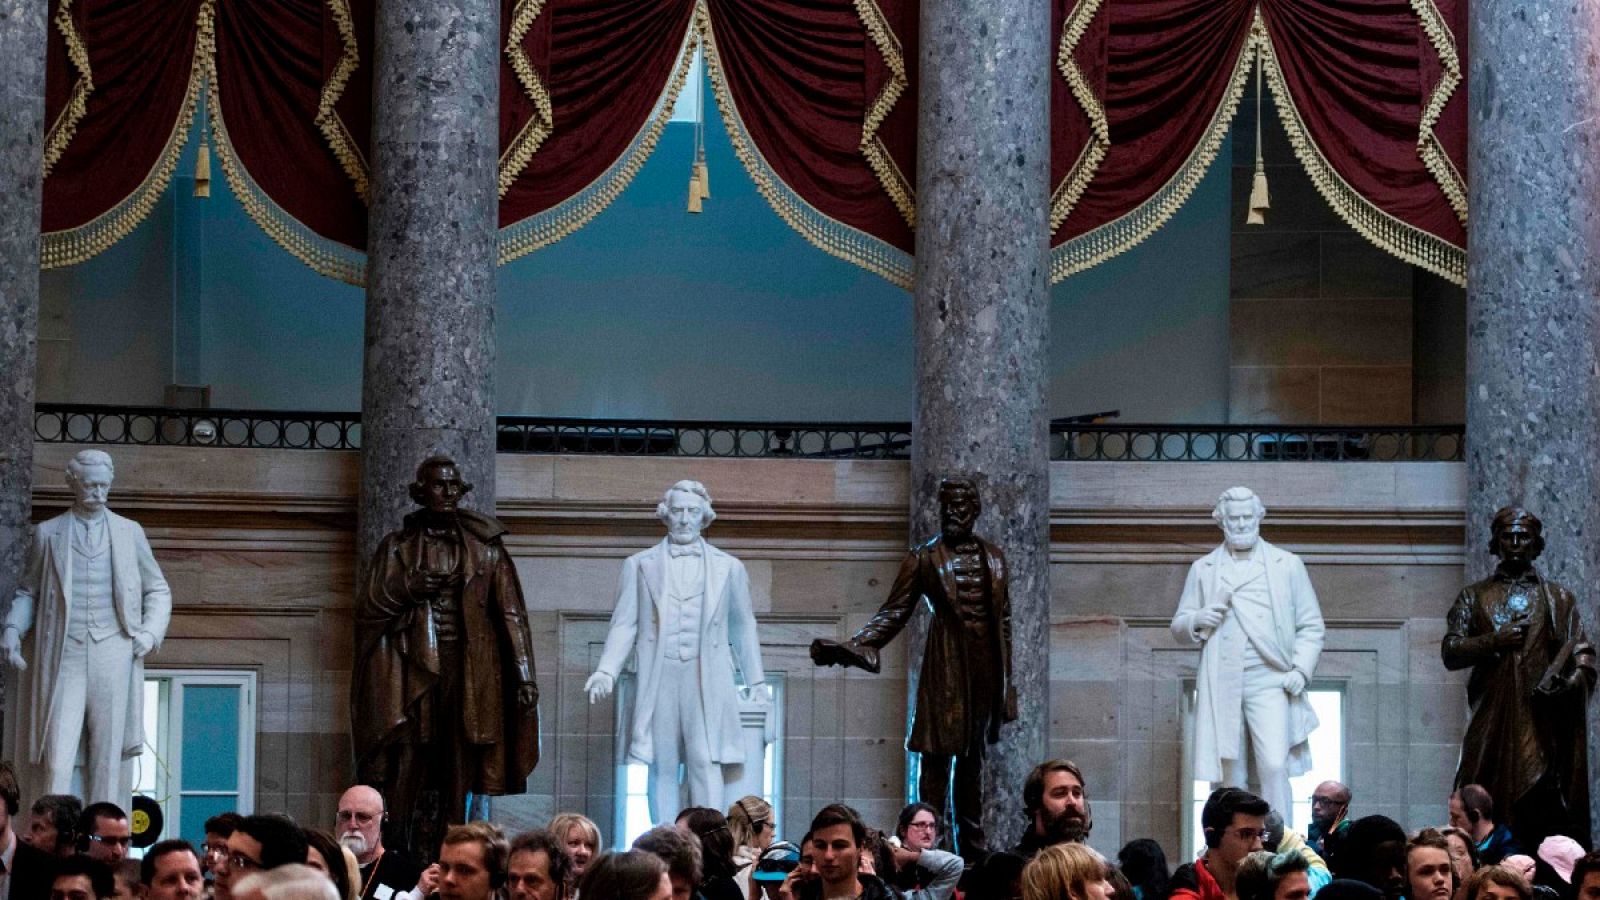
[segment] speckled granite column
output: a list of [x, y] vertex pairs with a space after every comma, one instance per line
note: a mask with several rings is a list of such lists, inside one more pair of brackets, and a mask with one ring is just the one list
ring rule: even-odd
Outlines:
[[497, 210], [498, 1], [494, 0], [385, 0], [376, 6], [372, 177], [362, 413], [362, 467], [359, 544], [363, 560], [413, 505], [406, 490], [421, 459], [439, 451], [453, 455], [475, 488], [466, 505], [491, 512], [494, 498], [494, 323]]
[[[1493, 559], [1484, 552], [1492, 512], [1509, 502], [1524, 505], [1543, 519], [1547, 548], [1538, 565], [1549, 576], [1577, 590], [1589, 635], [1599, 636], [1595, 612], [1600, 601], [1600, 281], [1600, 53], [1600, 5], [1570, 0], [1476, 0], [1471, 4], [1470, 109], [1470, 218], [1467, 358], [1468, 576], [1477, 579], [1492, 569]], [[1599, 758], [1590, 726], [1591, 798], [1600, 799]], [[1451, 598], [1440, 597], [1441, 615]]]
[[[984, 508], [977, 532], [1000, 545], [1008, 558], [1013, 616], [1013, 668], [1022, 714], [991, 750], [985, 776], [986, 824], [991, 848], [1011, 847], [1021, 833], [1021, 787], [1027, 771], [1044, 758], [1048, 700], [1048, 487], [1045, 361], [1048, 333], [1048, 78], [1050, 71], [1049, 5], [1043, 0], [924, 0], [921, 16], [915, 315], [916, 390], [913, 431], [913, 538], [938, 533], [937, 486], [941, 477], [968, 473], [978, 480]], [[913, 697], [922, 641], [919, 633], [910, 640]]]
[[22, 563], [30, 517], [39, 283], [47, 4], [38, 0], [0, 0], [0, 387], [0, 520], [0, 609], [8, 608]]

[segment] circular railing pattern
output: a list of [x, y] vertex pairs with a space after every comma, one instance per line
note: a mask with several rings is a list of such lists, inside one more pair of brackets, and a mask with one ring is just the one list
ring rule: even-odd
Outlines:
[[[1060, 461], [1265, 462], [1461, 461], [1464, 447], [1463, 426], [1321, 426], [1149, 425], [1058, 422], [1050, 430], [1050, 459]], [[497, 422], [497, 448], [504, 453], [747, 458], [909, 459], [912, 431], [908, 423], [807, 423], [687, 422], [502, 416]], [[352, 450], [360, 447], [361, 429], [358, 414], [40, 404], [35, 412], [35, 436], [39, 442], [324, 450]]]

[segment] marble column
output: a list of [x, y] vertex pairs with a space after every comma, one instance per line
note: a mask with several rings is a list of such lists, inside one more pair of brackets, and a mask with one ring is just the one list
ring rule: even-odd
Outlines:
[[464, 505], [489, 512], [494, 501], [494, 325], [497, 204], [498, 0], [384, 0], [376, 10], [373, 140], [362, 409], [362, 463], [359, 546], [363, 560], [413, 506], [406, 490], [420, 461], [433, 453], [451, 454], [474, 489]]
[[[1548, 546], [1538, 565], [1550, 577], [1576, 589], [1589, 634], [1598, 636], [1596, 610], [1600, 600], [1600, 299], [1600, 57], [1600, 5], [1568, 0], [1475, 0], [1470, 5], [1470, 209], [1467, 362], [1468, 577], [1474, 579], [1490, 572], [1494, 560], [1485, 553], [1489, 522], [1496, 508], [1515, 502], [1542, 518]], [[1596, 750], [1590, 725], [1591, 798], [1600, 799]], [[1441, 614], [1449, 598], [1439, 598]]]
[[31, 503], [38, 311], [40, 292], [40, 242], [45, 103], [46, 3], [33, 0], [0, 0], [0, 385], [0, 546], [0, 609], [8, 607], [20, 571], [28, 537]]
[[[992, 849], [1013, 846], [1021, 831], [1021, 786], [1028, 771], [1044, 757], [1048, 699], [1048, 482], [1045, 374], [1048, 331], [1048, 82], [1051, 46], [1049, 5], [1043, 0], [924, 0], [921, 16], [915, 303], [915, 391], [912, 474], [912, 529], [914, 540], [939, 532], [937, 486], [942, 477], [967, 474], [977, 479], [984, 507], [976, 532], [1001, 545], [1009, 564], [1014, 637], [1013, 668], [1022, 714], [990, 751], [985, 773], [986, 827]], [[920, 632], [908, 640], [913, 699], [922, 643]]]

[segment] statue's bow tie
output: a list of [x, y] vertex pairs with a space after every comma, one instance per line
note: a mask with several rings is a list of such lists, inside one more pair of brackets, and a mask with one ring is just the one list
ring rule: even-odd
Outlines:
[[698, 557], [702, 555], [701, 546], [698, 541], [688, 545], [669, 544], [668, 549], [671, 558], [677, 558], [687, 556]]

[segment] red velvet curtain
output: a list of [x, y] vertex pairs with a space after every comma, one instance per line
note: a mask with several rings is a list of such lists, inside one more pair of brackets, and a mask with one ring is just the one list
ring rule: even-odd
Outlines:
[[1237, 101], [1254, 0], [1145, 0], [1133, 2], [1110, 1], [1098, 13], [1104, 19], [1105, 111], [1109, 132], [1109, 148], [1082, 195], [1053, 233], [1053, 277], [1058, 279], [1103, 261], [1142, 241], [1177, 210], [1209, 167]]
[[[1259, 53], [1298, 156], [1325, 197], [1356, 229], [1390, 252], [1459, 281], [1465, 278], [1465, 0], [1053, 0], [1054, 55], [1051, 80], [1053, 276], [1059, 279], [1122, 252], [1147, 237], [1182, 205], [1214, 157]], [[500, 132], [501, 259], [511, 259], [578, 229], [622, 191], [656, 143], [697, 34], [704, 34], [712, 81], [737, 152], [774, 210], [814, 244], [907, 285], [913, 248], [918, 0], [503, 0]], [[362, 276], [372, 67], [372, 0], [75, 0], [64, 17], [54, 0], [47, 87], [46, 263], [59, 265], [88, 257], [129, 231], [165, 185], [188, 125], [199, 73], [212, 66], [212, 135], [235, 192], [270, 234], [318, 270], [354, 281]]]
[[189, 118], [200, 82], [195, 55], [202, 0], [78, 0], [64, 17], [59, 2], [50, 3], [51, 22], [46, 61], [46, 176], [42, 214], [45, 266], [66, 265], [85, 260], [126, 236], [151, 210], [166, 186], [188, 133]]
[[[1427, 157], [1433, 146], [1423, 126], [1429, 105], [1460, 71], [1455, 58], [1443, 63], [1424, 26], [1446, 27], [1430, 0], [1264, 0], [1261, 12], [1271, 39], [1274, 85], [1296, 151], [1325, 198], [1361, 233], [1407, 261], [1450, 276], [1463, 261], [1460, 250], [1465, 246], [1465, 195], [1454, 205], [1444, 185], [1429, 168]], [[1455, 115], [1445, 122], [1444, 145], [1464, 146], [1463, 122]]]
[[[219, 2], [215, 30], [215, 78], [210, 122], [218, 153], [236, 194], [250, 214], [275, 240], [323, 272], [354, 282], [363, 277], [364, 261], [358, 252], [365, 244], [367, 219], [360, 184], [339, 158], [343, 155], [364, 181], [365, 142], [357, 146], [354, 132], [342, 127], [343, 118], [330, 122], [326, 133], [318, 121], [325, 94], [332, 100], [351, 91], [342, 81], [363, 70], [370, 79], [370, 58], [361, 58], [353, 8], [344, 0], [272, 0], [268, 2]], [[359, 108], [351, 121], [363, 123], [369, 118]], [[371, 18], [363, 24], [370, 43]]]
[[916, 0], [808, 0], [708, 0], [710, 63], [717, 94], [737, 152], [766, 198], [787, 222], [818, 246], [909, 285], [914, 183], [915, 119], [914, 88], [909, 77], [916, 63]]
[[[505, 57], [520, 49], [537, 77], [519, 76], [509, 61], [501, 67], [501, 258], [507, 260], [562, 238], [591, 220], [627, 185], [654, 146], [688, 70], [692, 46], [688, 41], [695, 14], [694, 0], [547, 0], [520, 42]], [[501, 17], [503, 31], [515, 27], [515, 14]]]

